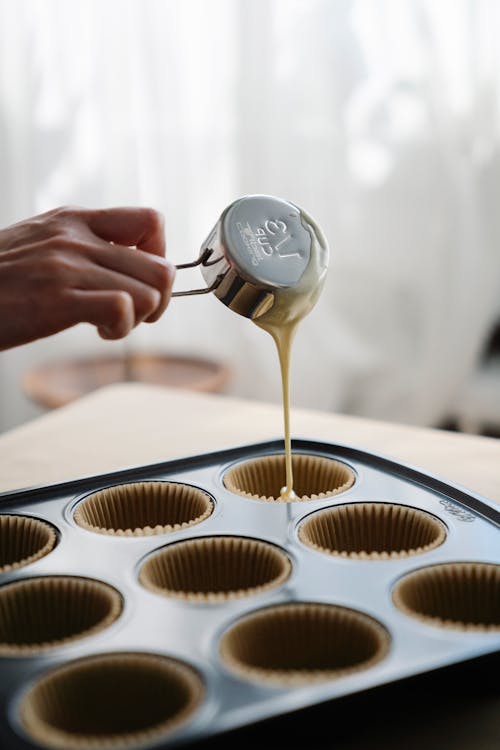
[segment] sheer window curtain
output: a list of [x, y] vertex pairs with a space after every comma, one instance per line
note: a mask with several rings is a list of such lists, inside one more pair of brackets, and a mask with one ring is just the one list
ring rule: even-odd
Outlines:
[[[280, 195], [304, 206], [321, 223], [331, 243], [332, 260], [326, 287], [318, 305], [299, 330], [293, 359], [292, 404], [426, 425], [437, 423], [451, 411], [464, 383], [476, 363], [490, 327], [500, 314], [499, 123], [498, 119], [499, 53], [495, 32], [500, 21], [500, 8], [494, 0], [210, 0], [0, 0], [0, 222], [2, 226], [58, 205], [151, 205], [165, 213], [169, 256], [177, 263], [193, 258], [221, 210], [239, 194], [263, 192]], [[174, 300], [159, 324], [137, 328], [126, 344], [101, 342], [91, 327], [83, 325], [62, 334], [0, 354], [0, 430], [31, 417], [37, 410], [21, 395], [19, 375], [35, 363], [74, 355], [144, 348], [220, 358], [234, 366], [231, 393], [277, 401], [281, 397], [277, 363], [270, 337], [210, 297]], [[202, 282], [199, 275], [179, 276], [176, 285]]]

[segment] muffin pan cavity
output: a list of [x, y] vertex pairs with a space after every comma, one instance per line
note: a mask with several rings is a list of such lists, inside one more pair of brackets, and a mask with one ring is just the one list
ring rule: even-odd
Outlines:
[[[322, 499], [336, 495], [346, 491], [354, 484], [355, 476], [351, 468], [336, 460], [320, 456], [293, 454], [292, 465], [295, 493], [300, 501]], [[285, 469], [285, 455], [273, 455], [256, 458], [234, 466], [225, 473], [224, 482], [227, 489], [244, 497], [272, 502], [289, 502], [280, 498], [280, 491], [284, 483]]]
[[47, 576], [20, 580], [0, 587], [0, 656], [23, 656], [38, 651], [56, 647], [103, 630], [118, 618], [122, 609], [122, 597], [113, 587], [96, 580], [66, 576]]
[[268, 590], [278, 586], [287, 579], [291, 571], [291, 564], [287, 555], [275, 546], [258, 540], [232, 536], [215, 536], [198, 538], [172, 544], [150, 556], [140, 569], [139, 579], [145, 587], [157, 593], [194, 601], [207, 602], [242, 597]]
[[147, 536], [166, 533], [186, 528], [202, 522], [213, 512], [213, 500], [203, 491], [193, 486], [171, 482], [134, 482], [106, 488], [92, 494], [79, 503], [74, 513], [74, 519], [79, 526], [98, 533], [120, 536]]
[[344, 557], [374, 560], [396, 559], [430, 551], [443, 543], [446, 536], [445, 525], [432, 515], [418, 509], [394, 504], [373, 502], [348, 504], [325, 509], [310, 515], [299, 527], [299, 539], [306, 545], [321, 552]]
[[331, 680], [372, 666], [386, 655], [389, 647], [389, 636], [384, 627], [367, 615], [347, 608], [321, 603], [292, 603], [267, 608], [248, 615], [231, 627], [222, 638], [220, 646], [221, 658], [231, 669], [250, 679], [287, 685]]
[[21, 721], [27, 733], [44, 747], [65, 750], [89, 750], [107, 748], [135, 747], [140, 743], [156, 740], [187, 720], [201, 702], [204, 689], [201, 679], [192, 668], [180, 662], [163, 656], [139, 653], [116, 653], [96, 656], [76, 661], [54, 671], [39, 679], [22, 699], [20, 710]]
[[56, 544], [56, 533], [52, 526], [38, 519], [26, 516], [18, 515], [0, 514], [0, 574], [5, 573], [30, 564], [49, 554]]
[[395, 587], [393, 597], [396, 606], [404, 612], [425, 622], [436, 626], [456, 628], [466, 631], [500, 631], [500, 565], [474, 562], [457, 562], [432, 566], [415, 571], [404, 577]]

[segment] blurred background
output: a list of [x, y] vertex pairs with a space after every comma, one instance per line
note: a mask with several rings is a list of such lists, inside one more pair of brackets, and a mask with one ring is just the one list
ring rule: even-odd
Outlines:
[[[500, 435], [500, 59], [500, 4], [494, 0], [103, 0], [0, 0], [0, 227], [63, 204], [102, 207], [120, 205], [149, 205], [165, 213], [168, 254], [175, 264], [194, 259], [221, 211], [238, 196], [250, 193], [276, 194], [305, 208], [320, 223], [332, 247], [328, 279], [319, 303], [299, 329], [293, 353], [292, 405], [420, 425]], [[139, 326], [125, 342], [103, 342], [90, 325], [81, 325], [56, 336], [0, 353], [0, 432], [8, 429], [114, 378], [146, 379], [269, 401], [281, 401], [278, 363], [271, 338], [250, 322], [234, 314], [211, 295], [174, 300], [158, 324]], [[176, 288], [202, 285], [201, 273], [197, 269], [177, 276]]]

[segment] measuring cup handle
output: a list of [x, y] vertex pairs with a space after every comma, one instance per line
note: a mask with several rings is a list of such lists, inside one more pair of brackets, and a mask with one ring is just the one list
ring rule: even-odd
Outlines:
[[[196, 261], [176, 265], [176, 269], [179, 270], [195, 267], [199, 265], [209, 266], [214, 265], [222, 259], [222, 255], [213, 260], [209, 260], [213, 254], [213, 250], [210, 248], [205, 248]], [[211, 292], [217, 288], [221, 281], [224, 275], [220, 274], [215, 279], [213, 283], [209, 287], [182, 291], [172, 293], [172, 297], [190, 296], [204, 294]]]
[[171, 293], [171, 297], [177, 297], [197, 295], [204, 294], [214, 291], [219, 285], [224, 277], [224, 274], [219, 274], [216, 278], [212, 284], [208, 287], [198, 289], [194, 289], [175, 292]]

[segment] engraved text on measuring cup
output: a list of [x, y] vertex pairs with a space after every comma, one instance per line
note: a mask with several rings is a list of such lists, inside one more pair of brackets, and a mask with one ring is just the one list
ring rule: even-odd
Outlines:
[[243, 223], [237, 221], [236, 226], [243, 242], [249, 251], [253, 265], [258, 265], [263, 258], [272, 256], [284, 259], [294, 257], [302, 258], [300, 251], [291, 249], [287, 247], [288, 243], [292, 240], [292, 236], [285, 221], [278, 219], [267, 219], [262, 227], [261, 225], [253, 229], [249, 222]]

